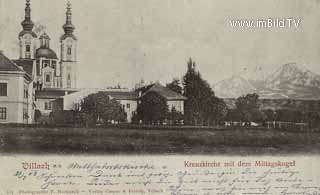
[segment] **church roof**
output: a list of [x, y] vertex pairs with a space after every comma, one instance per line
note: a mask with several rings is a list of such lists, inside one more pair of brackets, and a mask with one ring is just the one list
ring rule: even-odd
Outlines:
[[34, 74], [33, 73], [33, 60], [29, 59], [19, 59], [17, 60], [13, 60], [15, 64], [16, 63], [19, 66], [23, 68], [23, 70], [29, 74], [30, 75]]
[[37, 36], [35, 32], [31, 31], [28, 31], [24, 30], [20, 32], [18, 37], [20, 38], [21, 37], [25, 35], [26, 34], [31, 34], [32, 37], [37, 38]]
[[0, 53], [0, 72], [4, 71], [5, 72], [24, 72], [23, 70], [12, 61], [8, 58], [1, 52]]
[[61, 41], [65, 40], [66, 38], [70, 37], [74, 40], [78, 40], [76, 36], [73, 34], [63, 34], [60, 38]]
[[149, 85], [139, 89], [138, 90], [142, 91], [143, 94], [141, 95], [143, 96], [150, 92], [155, 92], [166, 99], [167, 100], [184, 100], [188, 99], [184, 96], [166, 87], [165, 87], [158, 83], [154, 83], [154, 84]]
[[56, 54], [52, 49], [48, 48], [41, 47], [37, 49], [36, 52], [36, 58], [40, 58], [43, 57], [49, 59], [58, 59]]

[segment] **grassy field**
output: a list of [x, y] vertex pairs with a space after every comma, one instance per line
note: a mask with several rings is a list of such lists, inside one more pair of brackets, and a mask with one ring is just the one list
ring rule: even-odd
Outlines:
[[47, 153], [58, 154], [210, 154], [243, 155], [278, 154], [320, 154], [320, 133], [316, 132], [294, 132], [274, 130], [252, 129], [180, 129], [176, 130], [166, 129], [155, 129], [149, 130], [143, 129], [127, 129], [110, 127], [100, 128], [52, 128], [18, 127], [0, 127], [0, 153], [41, 154]]

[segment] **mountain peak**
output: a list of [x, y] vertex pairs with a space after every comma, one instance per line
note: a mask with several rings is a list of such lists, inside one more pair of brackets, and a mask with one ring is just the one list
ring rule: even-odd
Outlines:
[[278, 88], [284, 85], [299, 86], [319, 87], [320, 77], [320, 76], [314, 73], [313, 73], [304, 67], [303, 66], [299, 66], [295, 63], [291, 63], [283, 65], [282, 65], [278, 70], [268, 77], [267, 81], [269, 89], [270, 88]]
[[219, 82], [213, 87], [215, 92], [216, 92], [216, 95], [220, 97], [230, 98], [234, 98], [250, 93], [254, 92], [256, 90], [250, 82], [246, 79], [239, 75], [233, 75], [231, 78], [223, 80]]
[[296, 64], [298, 63], [289, 63], [282, 65], [279, 69], [283, 71], [281, 72], [298, 72], [296, 71], [303, 72], [311, 72], [303, 66], [301, 65]]

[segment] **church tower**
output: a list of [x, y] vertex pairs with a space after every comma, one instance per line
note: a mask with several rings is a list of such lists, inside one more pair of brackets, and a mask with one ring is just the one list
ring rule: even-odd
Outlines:
[[64, 35], [62, 35], [60, 39], [61, 49], [61, 62], [62, 84], [62, 88], [75, 88], [77, 87], [76, 83], [77, 77], [77, 39], [74, 35], [73, 33], [75, 29], [75, 27], [72, 23], [72, 19], [71, 4], [72, 3], [68, 2], [67, 7], [66, 18], [66, 22], [63, 26], [64, 31]]
[[37, 47], [36, 42], [37, 44], [37, 36], [33, 31], [34, 24], [31, 19], [31, 13], [30, 0], [26, 0], [25, 17], [24, 22], [23, 20], [21, 24], [23, 28], [23, 29], [19, 34], [20, 53], [20, 59], [34, 59], [35, 53], [35, 51]]

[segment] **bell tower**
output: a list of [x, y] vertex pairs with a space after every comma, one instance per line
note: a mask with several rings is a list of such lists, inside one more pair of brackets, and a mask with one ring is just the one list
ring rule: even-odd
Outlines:
[[75, 29], [75, 27], [72, 23], [72, 17], [71, 4], [69, 1], [67, 5], [66, 18], [66, 22], [63, 26], [64, 32], [60, 39], [61, 49], [61, 62], [62, 84], [62, 88], [75, 88], [77, 87], [76, 83], [77, 79], [77, 40], [78, 40], [74, 34], [73, 33]]
[[36, 42], [37, 44], [37, 36], [33, 31], [34, 24], [31, 19], [31, 13], [30, 0], [26, 0], [25, 14], [25, 18], [24, 21], [21, 22], [23, 29], [19, 34], [18, 39], [19, 37], [20, 53], [20, 59], [34, 59], [35, 53], [35, 51], [37, 47]]

